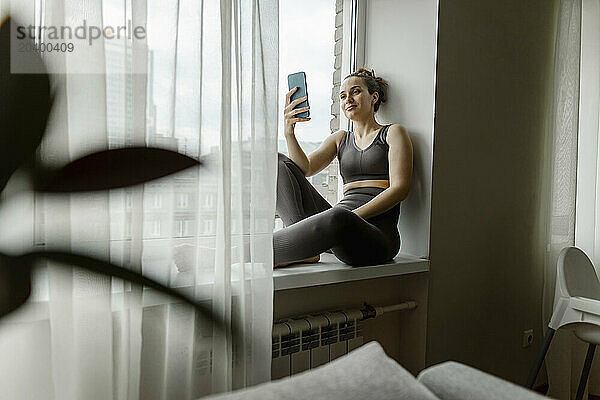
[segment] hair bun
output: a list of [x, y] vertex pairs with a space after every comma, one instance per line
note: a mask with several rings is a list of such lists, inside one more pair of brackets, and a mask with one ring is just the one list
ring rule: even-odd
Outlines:
[[360, 75], [365, 75], [375, 78], [375, 73], [373, 69], [369, 70], [368, 70], [364, 68], [360, 68], [356, 70], [353, 75], [355, 76]]
[[378, 100], [375, 104], [374, 110], [376, 113], [381, 103], [387, 102], [387, 93], [388, 83], [382, 78], [376, 76], [373, 69], [369, 70], [364, 68], [360, 68], [353, 73], [347, 76], [346, 78], [353, 76], [363, 78], [368, 88], [370, 94], [377, 92], [379, 96]]

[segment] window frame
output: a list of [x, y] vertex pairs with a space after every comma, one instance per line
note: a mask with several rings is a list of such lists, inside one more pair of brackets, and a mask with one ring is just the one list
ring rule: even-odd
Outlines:
[[592, 254], [595, 247], [595, 229], [596, 219], [595, 214], [597, 199], [597, 185], [581, 184], [591, 180], [597, 183], [598, 175], [596, 160], [599, 147], [598, 134], [599, 130], [600, 112], [596, 107], [600, 102], [600, 89], [597, 82], [597, 78], [600, 71], [600, 54], [596, 53], [600, 40], [600, 0], [582, 0], [580, 20], [581, 32], [579, 78], [579, 107], [577, 141], [577, 168], [575, 226], [575, 244]]

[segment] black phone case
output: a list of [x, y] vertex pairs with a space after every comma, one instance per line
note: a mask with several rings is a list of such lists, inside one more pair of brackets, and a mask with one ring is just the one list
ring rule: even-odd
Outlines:
[[[301, 97], [307, 96], [307, 91], [306, 76], [304, 72], [299, 72], [288, 75], [288, 84], [289, 90], [293, 89], [294, 87], [298, 87], [298, 90], [294, 93], [292, 95], [290, 100], [292, 101]], [[308, 118], [310, 114], [309, 111], [306, 111], [295, 115], [295, 117]], [[308, 99], [298, 104], [294, 109], [303, 107], [308, 106]]]

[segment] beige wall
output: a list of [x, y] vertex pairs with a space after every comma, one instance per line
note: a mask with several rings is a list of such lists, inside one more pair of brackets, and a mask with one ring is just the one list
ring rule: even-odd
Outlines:
[[[427, 363], [431, 364], [450, 359], [462, 361], [523, 384], [541, 341], [541, 297], [542, 273], [538, 222], [539, 194], [545, 101], [549, 89], [547, 83], [551, 67], [556, 0], [440, 0], [438, 56], [430, 255], [431, 263], [428, 322]], [[532, 347], [521, 348], [521, 331], [535, 328], [535, 338]]]

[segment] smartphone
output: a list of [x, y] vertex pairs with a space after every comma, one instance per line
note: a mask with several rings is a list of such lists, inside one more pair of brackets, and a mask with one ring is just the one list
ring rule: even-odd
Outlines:
[[[308, 95], [307, 93], [306, 74], [303, 72], [299, 72], [288, 75], [288, 84], [289, 90], [293, 89], [294, 87], [298, 87], [297, 91], [293, 93], [290, 100], [292, 101], [294, 100]], [[308, 110], [303, 112], [295, 115], [297, 116], [295, 117], [308, 118], [310, 114]], [[309, 105], [307, 96], [307, 99], [297, 105], [294, 109], [299, 108], [305, 107]]]

